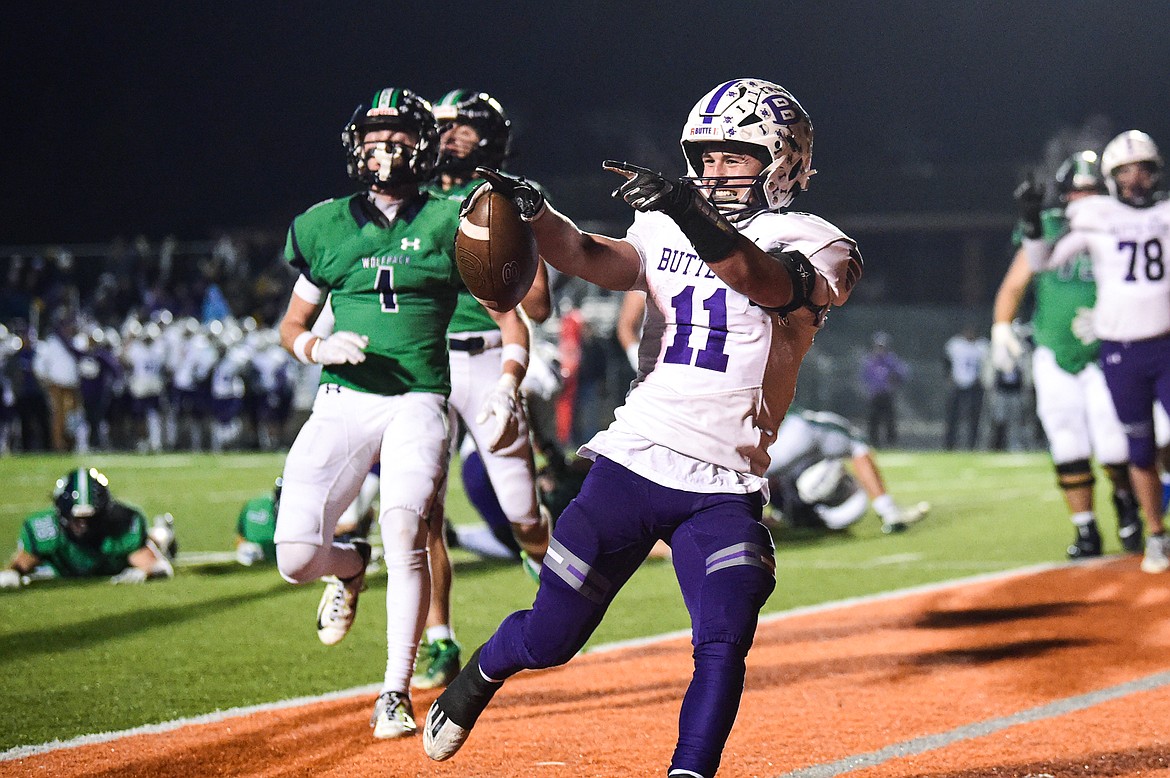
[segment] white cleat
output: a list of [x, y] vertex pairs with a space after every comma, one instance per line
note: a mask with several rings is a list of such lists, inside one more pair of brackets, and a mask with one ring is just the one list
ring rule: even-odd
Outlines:
[[354, 622], [360, 593], [365, 590], [366, 567], [370, 558], [370, 545], [364, 541], [355, 541], [354, 546], [362, 556], [362, 567], [358, 574], [345, 581], [329, 576], [322, 579], [327, 584], [317, 611], [317, 633], [320, 641], [326, 645], [335, 645], [347, 635]]
[[380, 739], [393, 739], [411, 736], [418, 730], [413, 715], [412, 705], [409, 694], [396, 692], [383, 692], [377, 699], [370, 724], [374, 729], [374, 737]]
[[435, 761], [444, 761], [455, 755], [468, 738], [470, 731], [452, 722], [446, 713], [442, 711], [436, 701], [428, 711], [423, 730], [423, 742], [424, 750], [428, 757]]
[[929, 502], [923, 501], [910, 508], [902, 510], [889, 521], [883, 520], [882, 531], [886, 534], [904, 531], [907, 527], [920, 521], [928, 515], [931, 507]]
[[1170, 569], [1170, 538], [1165, 535], [1150, 535], [1146, 540], [1145, 553], [1141, 565], [1141, 570], [1147, 573], [1155, 574], [1164, 572]]

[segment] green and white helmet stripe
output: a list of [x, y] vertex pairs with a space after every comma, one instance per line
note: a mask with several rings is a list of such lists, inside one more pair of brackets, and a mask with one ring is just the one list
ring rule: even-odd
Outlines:
[[379, 108], [386, 109], [396, 109], [401, 106], [403, 97], [403, 90], [398, 88], [384, 88], [376, 92], [373, 97], [370, 104], [370, 110], [367, 115], [374, 115]]
[[459, 104], [473, 97], [476, 93], [466, 89], [453, 89], [442, 96], [433, 106], [436, 120], [442, 122], [455, 120], [459, 114]]
[[108, 480], [97, 469], [80, 467], [58, 482], [58, 498], [65, 497], [70, 504], [69, 514], [76, 518], [91, 517], [97, 513], [99, 494], [104, 496], [108, 487]]
[[93, 515], [94, 508], [91, 496], [90, 481], [89, 473], [83, 468], [79, 468], [76, 474], [76, 489], [77, 497], [74, 504], [73, 512], [75, 516], [86, 515]]

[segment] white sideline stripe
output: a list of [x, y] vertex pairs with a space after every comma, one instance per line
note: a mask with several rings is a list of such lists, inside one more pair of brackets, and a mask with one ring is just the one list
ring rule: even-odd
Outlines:
[[320, 695], [300, 697], [276, 702], [234, 708], [156, 724], [145, 725], [126, 730], [86, 735], [64, 741], [57, 740], [37, 745], [16, 747], [0, 754], [0, 761], [5, 761], [24, 758], [57, 750], [102, 743], [142, 734], [163, 734], [186, 726], [215, 723], [232, 718], [322, 702], [345, 699], [365, 694], [373, 694], [381, 688], [379, 683], [332, 692]]
[[[162, 734], [185, 726], [220, 722], [230, 718], [373, 693], [381, 687], [378, 683], [324, 694], [236, 708], [119, 731], [80, 736], [66, 741], [55, 740], [37, 745], [15, 747], [0, 754], [0, 762], [32, 756], [58, 750], [111, 741], [140, 734]], [[842, 609], [861, 604], [886, 601], [914, 595], [948, 590], [970, 584], [1006, 580], [1070, 566], [1074, 563], [1047, 563], [1017, 569], [968, 577], [809, 606], [800, 607], [762, 617], [760, 623], [771, 623], [805, 615]], [[687, 629], [655, 636], [610, 643], [589, 649], [583, 653], [602, 653], [632, 647], [639, 647], [690, 636], [691, 631]], [[811, 773], [799, 778], [814, 778]], [[839, 774], [825, 772], [826, 776]], [[1085, 562], [1076, 564], [1083, 568]]]
[[207, 552], [182, 552], [181, 550], [174, 560], [174, 566], [179, 567], [188, 567], [209, 564], [217, 564], [236, 560], [235, 551]]
[[981, 737], [1021, 724], [1036, 722], [1069, 714], [1136, 693], [1149, 691], [1170, 685], [1170, 671], [1165, 671], [1139, 679], [1081, 695], [1066, 698], [1013, 714], [967, 725], [946, 732], [923, 736], [891, 745], [873, 752], [848, 757], [834, 762], [817, 765], [782, 774], [776, 778], [833, 778], [853, 771], [878, 765], [894, 759], [920, 754], [956, 743]]

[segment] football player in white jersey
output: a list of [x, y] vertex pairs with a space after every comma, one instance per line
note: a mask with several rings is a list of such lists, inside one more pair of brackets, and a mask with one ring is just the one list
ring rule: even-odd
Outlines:
[[[822, 527], [835, 531], [845, 530], [861, 519], [871, 505], [881, 520], [883, 533], [900, 532], [925, 517], [931, 508], [928, 502], [920, 502], [909, 508], [902, 508], [889, 493], [871, 448], [863, 435], [844, 418], [834, 413], [813, 411], [793, 406], [785, 417], [769, 450], [771, 461], [766, 474], [770, 483], [771, 505], [781, 514], [783, 523], [799, 527]], [[844, 467], [847, 460], [852, 467], [852, 474]]]
[[649, 309], [639, 351], [639, 373], [613, 424], [580, 449], [594, 463], [579, 494], [563, 512], [553, 532], [533, 608], [510, 615], [428, 711], [423, 746], [433, 760], [454, 756], [503, 680], [522, 670], [563, 665], [586, 643], [614, 597], [660, 538], [671, 545], [675, 572], [692, 619], [695, 669], [681, 707], [678, 744], [670, 763], [670, 776], [713, 777], [737, 712], [759, 611], [775, 586], [773, 543], [760, 518], [767, 498], [767, 449], [793, 397], [798, 368], [830, 306], [844, 302], [861, 273], [861, 259], [854, 242], [826, 220], [787, 209], [811, 177], [812, 122], [793, 96], [778, 85], [758, 79], [738, 79], [721, 84], [696, 103], [684, 127], [681, 144], [690, 175], [680, 180], [619, 161], [603, 165], [626, 179], [613, 194], [639, 211], [624, 239], [582, 232], [521, 178], [483, 170], [491, 188], [509, 196], [532, 225], [541, 255], [558, 269], [614, 291], [645, 290]]
[[[1112, 485], [1112, 500], [1118, 515], [1118, 536], [1124, 551], [1140, 554], [1144, 546], [1141, 513], [1131, 485], [1128, 463], [1128, 445], [1099, 365], [1099, 341], [1073, 332], [1097, 299], [1090, 258], [1086, 254], [1052, 271], [1034, 274], [1022, 246], [1016, 253], [995, 297], [991, 335], [991, 361], [999, 368], [1013, 366], [1025, 351], [1011, 324], [1030, 285], [1035, 302], [1031, 321], [1033, 342], [1032, 367], [1037, 413], [1046, 435], [1059, 486], [1062, 491], [1076, 535], [1066, 552], [1071, 559], [1101, 556], [1102, 540], [1094, 510], [1094, 478], [1091, 458], [1096, 458]], [[1038, 217], [1043, 236], [1056, 241], [1068, 230], [1065, 209], [1069, 203], [1106, 191], [1096, 152], [1086, 149], [1067, 158], [1054, 176], [1060, 206], [1041, 210]], [[1017, 188], [1016, 196], [1022, 207], [1038, 208], [1045, 190], [1029, 178]], [[1021, 242], [1029, 225], [1018, 228], [1013, 240]]]
[[1110, 194], [1087, 197], [1070, 204], [1067, 211], [1071, 231], [1053, 245], [1041, 239], [1039, 225], [1033, 222], [1025, 247], [1034, 271], [1070, 263], [1082, 251], [1090, 255], [1098, 293], [1093, 315], [1093, 328], [1100, 339], [1102, 369], [1119, 418], [1125, 428], [1129, 449], [1131, 479], [1149, 529], [1142, 569], [1154, 573], [1170, 570], [1170, 542], [1163, 530], [1160, 480], [1156, 469], [1153, 407], [1155, 400], [1170, 408], [1170, 272], [1170, 202], [1156, 196], [1163, 163], [1153, 139], [1139, 130], [1124, 131], [1105, 146], [1100, 165]]
[[144, 430], [146, 436], [138, 442], [138, 450], [156, 453], [163, 449], [163, 426], [161, 412], [162, 397], [165, 387], [165, 370], [166, 356], [163, 345], [159, 338], [162, 329], [153, 321], [144, 327], [136, 322], [131, 329], [121, 358], [127, 367], [129, 392], [132, 399], [132, 413]]

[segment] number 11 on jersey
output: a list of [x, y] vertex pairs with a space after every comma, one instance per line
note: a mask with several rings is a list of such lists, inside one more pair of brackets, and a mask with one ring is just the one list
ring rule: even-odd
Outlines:
[[676, 364], [693, 364], [697, 367], [718, 372], [726, 372], [728, 358], [724, 351], [727, 335], [726, 288], [717, 289], [701, 304], [708, 315], [708, 336], [703, 348], [696, 353], [690, 346], [690, 338], [694, 327], [693, 308], [694, 286], [688, 285], [670, 301], [674, 310], [677, 330], [674, 340], [662, 356], [665, 363]]

